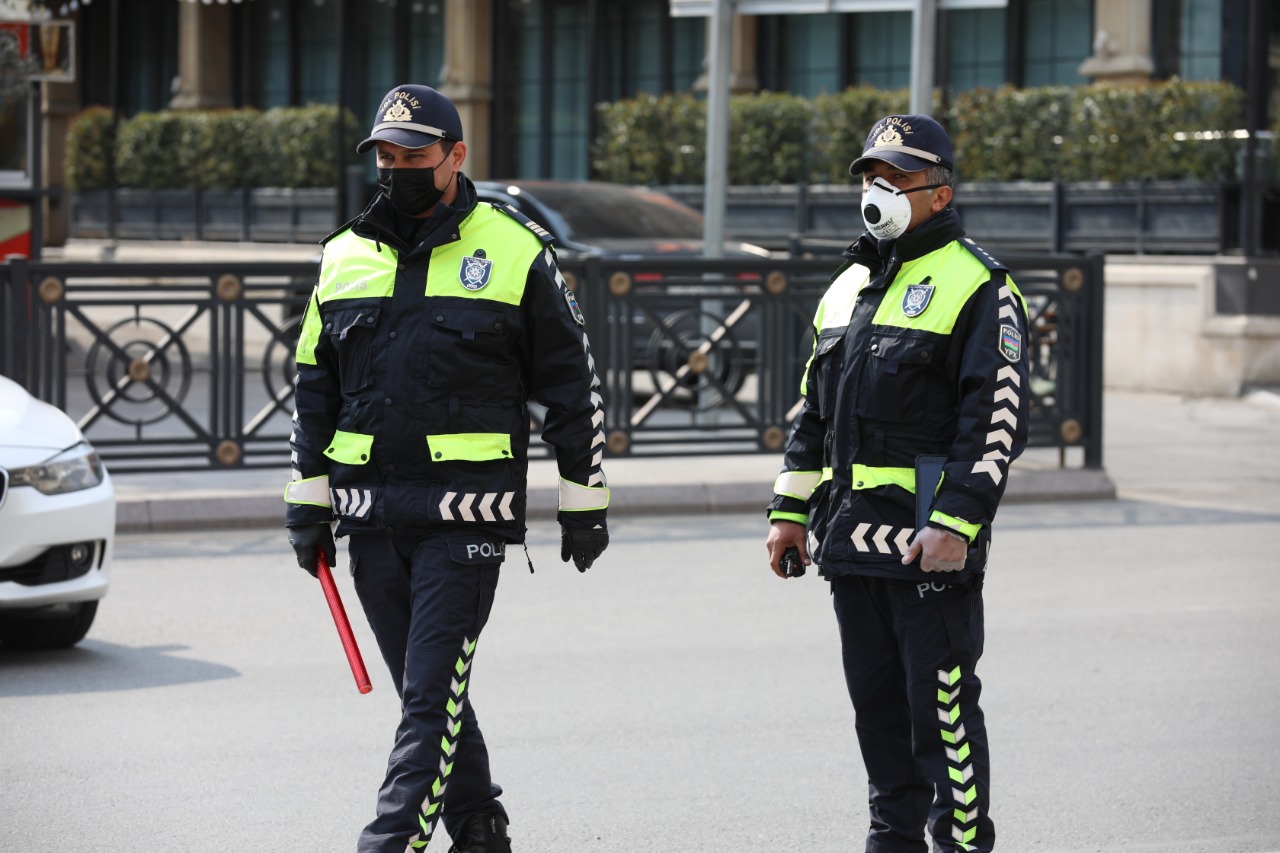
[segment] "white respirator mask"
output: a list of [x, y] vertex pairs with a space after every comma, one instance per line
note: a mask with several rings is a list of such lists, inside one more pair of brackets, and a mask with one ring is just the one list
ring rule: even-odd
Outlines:
[[893, 240], [904, 234], [910, 223], [912, 212], [910, 202], [906, 197], [910, 193], [939, 188], [941, 184], [928, 185], [901, 191], [882, 178], [876, 177], [868, 188], [864, 191], [861, 206], [863, 217], [869, 231], [880, 240]]

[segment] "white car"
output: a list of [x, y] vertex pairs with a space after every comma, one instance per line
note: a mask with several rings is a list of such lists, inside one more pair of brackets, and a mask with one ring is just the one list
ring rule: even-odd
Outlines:
[[85, 636], [96, 614], [98, 602], [107, 592], [115, 529], [116, 501], [114, 489], [106, 469], [75, 423], [59, 409], [33, 398], [19, 385], [0, 375], [0, 644], [14, 649], [71, 647]]

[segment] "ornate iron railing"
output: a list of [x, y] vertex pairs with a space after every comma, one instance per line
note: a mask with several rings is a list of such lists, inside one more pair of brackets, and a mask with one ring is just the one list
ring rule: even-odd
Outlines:
[[[82, 263], [10, 261], [0, 266], [0, 372], [72, 415], [114, 471], [188, 471], [287, 465], [292, 396], [293, 350], [299, 316], [316, 275], [315, 263]], [[836, 264], [832, 259], [727, 260], [675, 259], [636, 261], [566, 260], [560, 266], [583, 308], [598, 370], [605, 385], [607, 448], [611, 456], [780, 451], [797, 408], [799, 379], [811, 345], [811, 316]], [[1102, 258], [1030, 256], [1006, 259], [1031, 308], [1033, 447], [1083, 447], [1086, 467], [1101, 467]]]

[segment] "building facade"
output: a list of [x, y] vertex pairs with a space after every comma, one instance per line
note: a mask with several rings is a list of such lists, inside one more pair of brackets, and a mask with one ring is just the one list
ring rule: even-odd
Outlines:
[[[671, 16], [668, 0], [268, 0], [184, 2], [180, 0], [44, 0], [52, 15], [72, 18], [78, 30], [75, 82], [41, 85], [43, 185], [61, 187], [61, 140], [71, 117], [85, 106], [101, 103], [125, 116], [153, 110], [343, 103], [365, 123], [387, 87], [408, 80], [444, 90], [460, 106], [470, 150], [468, 172], [474, 177], [589, 178], [596, 103], [643, 94], [701, 90], [707, 39], [705, 19]], [[935, 82], [942, 95], [975, 87], [1065, 85], [1102, 81], [1135, 82], [1169, 78], [1228, 80], [1249, 91], [1268, 127], [1280, 111], [1280, 12], [1270, 0], [1009, 0], [1004, 8], [956, 9], [938, 13]], [[813, 95], [858, 85], [900, 89], [910, 82], [911, 12], [744, 15], [733, 22], [732, 87], [736, 92], [767, 90]], [[0, 186], [27, 167], [34, 161], [28, 155], [0, 165]], [[59, 238], [57, 201], [46, 216], [51, 243]], [[1261, 32], [1250, 28], [1250, 15], [1262, 22]]]

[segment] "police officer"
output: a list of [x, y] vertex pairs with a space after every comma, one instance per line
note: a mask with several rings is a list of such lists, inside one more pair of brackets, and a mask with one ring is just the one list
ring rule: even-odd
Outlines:
[[[786, 576], [779, 562], [789, 547], [830, 582], [841, 639], [844, 670], [869, 783], [870, 824], [865, 848], [868, 853], [923, 853], [926, 821], [937, 851], [991, 851], [995, 833], [989, 816], [989, 753], [975, 668], [983, 649], [982, 581], [991, 539], [990, 527], [1008, 480], [1009, 464], [1025, 448], [1028, 416], [1025, 303], [1005, 268], [965, 236], [952, 202], [953, 149], [944, 128], [926, 115], [890, 115], [876, 122], [850, 172], [863, 178], [863, 213], [868, 229], [848, 250], [815, 314], [813, 351], [802, 381], [803, 405], [789, 436], [770, 508], [769, 559], [774, 573]], [[916, 473], [930, 455], [944, 457], [940, 484], [935, 491]], [[925, 508], [919, 524], [915, 503], [918, 481]]]
[[476, 644], [488, 618], [508, 544], [524, 542], [530, 397], [547, 406], [543, 438], [556, 449], [563, 558], [584, 572], [607, 546], [606, 511], [610, 496], [601, 466], [603, 437], [600, 389], [578, 305], [558, 270], [548, 232], [516, 212], [478, 201], [472, 183], [460, 172], [467, 150], [457, 109], [443, 94], [423, 85], [400, 85], [387, 93], [358, 152], [376, 149], [379, 192], [366, 209], [325, 241], [319, 281], [305, 312], [297, 349], [296, 408], [291, 439], [293, 477], [285, 492], [289, 537], [301, 566], [314, 574], [318, 552], [334, 560], [333, 521], [338, 536], [349, 536], [349, 559], [357, 592], [403, 705], [374, 820], [359, 835], [359, 853], [401, 853], [425, 848], [441, 817], [458, 853], [508, 853], [507, 818], [469, 695]]

